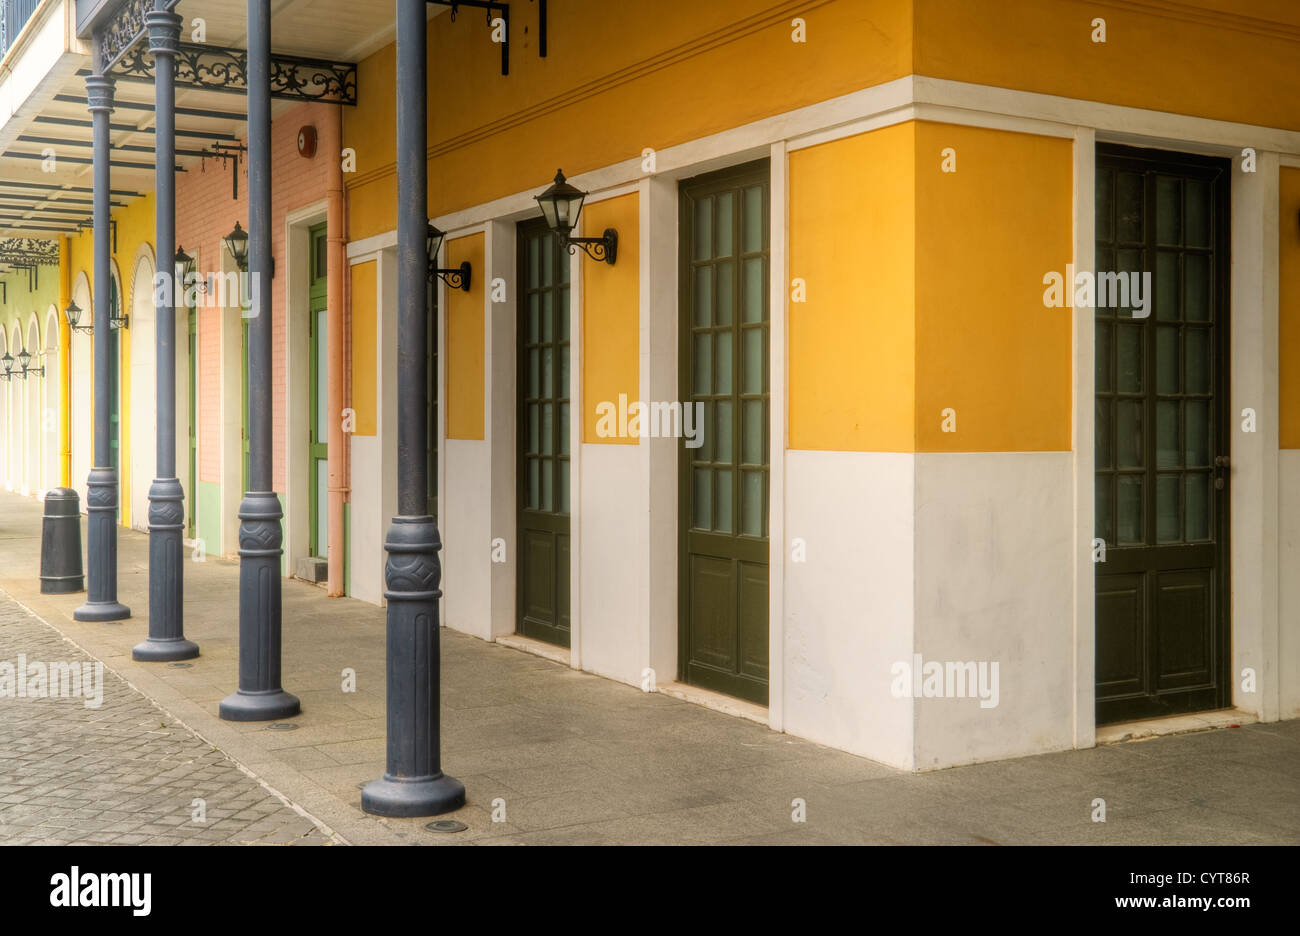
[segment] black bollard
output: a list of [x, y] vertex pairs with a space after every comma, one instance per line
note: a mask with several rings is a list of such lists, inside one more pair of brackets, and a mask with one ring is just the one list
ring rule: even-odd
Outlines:
[[79, 497], [76, 491], [68, 488], [54, 488], [45, 494], [41, 552], [40, 592], [44, 594], [64, 594], [84, 591], [80, 527]]

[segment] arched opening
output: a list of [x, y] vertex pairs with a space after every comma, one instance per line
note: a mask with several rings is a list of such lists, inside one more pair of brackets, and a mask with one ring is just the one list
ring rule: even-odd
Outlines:
[[[7, 387], [9, 394], [9, 456], [6, 489], [23, 492], [24, 416], [24, 400], [22, 390], [23, 381], [17, 376], [20, 372], [15, 361]], [[9, 352], [15, 359], [22, 348], [22, 337], [20, 325], [15, 322], [9, 337]]]
[[43, 410], [45, 414], [42, 426], [42, 445], [43, 459], [41, 488], [47, 491], [59, 486], [61, 482], [59, 458], [62, 440], [60, 432], [61, 418], [61, 367], [63, 363], [59, 357], [59, 314], [55, 306], [49, 306], [46, 317], [44, 357], [45, 376], [43, 382]]
[[24, 472], [24, 493], [35, 494], [42, 490], [40, 474], [42, 435], [42, 414], [41, 409], [43, 385], [43, 377], [38, 373], [41, 367], [42, 351], [39, 328], [34, 315], [29, 324], [24, 350], [31, 355], [28, 374], [23, 382], [26, 401], [24, 444], [25, 455]]
[[[10, 402], [12, 379], [4, 382], [3, 389], [0, 393], [0, 482], [4, 483], [8, 491], [12, 489], [9, 470], [9, 462], [11, 447], [9, 438], [10, 416]], [[0, 358], [8, 352], [8, 340], [6, 330], [0, 326]]]
[[[93, 444], [92, 339], [87, 332], [73, 331], [70, 345], [71, 385], [70, 428], [72, 447], [71, 486], [79, 493], [81, 509], [85, 511], [87, 490], [86, 483], [91, 466]], [[72, 300], [82, 311], [81, 323], [88, 326], [93, 319], [93, 299], [87, 275], [83, 272], [76, 278], [72, 292]]]

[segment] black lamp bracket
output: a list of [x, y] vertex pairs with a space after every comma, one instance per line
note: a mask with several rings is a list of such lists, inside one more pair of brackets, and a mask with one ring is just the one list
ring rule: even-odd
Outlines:
[[438, 268], [435, 261], [430, 261], [428, 271], [428, 277], [431, 282], [436, 277], [443, 279], [449, 288], [458, 288], [466, 292], [470, 291], [471, 275], [471, 264], [467, 261], [461, 263], [457, 268]]
[[616, 230], [612, 228], [607, 228], [601, 237], [577, 237], [565, 236], [561, 242], [572, 256], [575, 248], [581, 248], [589, 257], [598, 262], [606, 262], [611, 265], [616, 264], [618, 238]]

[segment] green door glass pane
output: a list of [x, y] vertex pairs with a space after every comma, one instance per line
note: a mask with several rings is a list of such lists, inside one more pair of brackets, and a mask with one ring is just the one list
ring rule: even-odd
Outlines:
[[1211, 284], [1209, 268], [1209, 259], [1206, 254], [1184, 254], [1185, 319], [1190, 322], [1209, 322], [1210, 294]]
[[1114, 392], [1113, 376], [1113, 360], [1112, 333], [1115, 326], [1108, 322], [1102, 321], [1096, 321], [1095, 327], [1094, 363], [1095, 377], [1095, 392], [1100, 393], [1109, 393]]
[[732, 257], [733, 233], [734, 224], [732, 214], [734, 197], [732, 193], [726, 192], [718, 195], [715, 200], [716, 206], [715, 240], [713, 253], [715, 258]]
[[1181, 476], [1177, 474], [1159, 474], [1157, 478], [1156, 488], [1157, 502], [1156, 509], [1157, 541], [1161, 543], [1177, 542], [1181, 536], [1180, 483]]
[[1115, 542], [1113, 527], [1114, 498], [1113, 493], [1116, 476], [1108, 474], [1098, 474], [1095, 479], [1094, 502], [1094, 535], [1107, 543]]
[[1143, 487], [1144, 475], [1118, 475], [1117, 480], [1117, 502], [1116, 506], [1118, 531], [1117, 540], [1120, 545], [1133, 545], [1144, 541], [1144, 512]]
[[1186, 539], [1192, 542], [1209, 540], [1211, 534], [1211, 505], [1210, 493], [1212, 489], [1210, 473], [1187, 473], [1185, 477], [1185, 501]]
[[1115, 402], [1116, 420], [1116, 441], [1117, 467], [1121, 469], [1142, 468], [1144, 461], [1142, 419], [1143, 405], [1141, 401], [1120, 399]]
[[1154, 304], [1156, 318], [1161, 321], [1177, 321], [1180, 317], [1179, 309], [1180, 291], [1179, 256], [1175, 251], [1157, 251], [1156, 256], [1156, 268], [1153, 286], [1155, 290]]
[[1156, 432], [1157, 436], [1157, 451], [1156, 464], [1158, 468], [1180, 467], [1179, 427], [1180, 405], [1178, 401], [1159, 401], [1157, 405]]
[[[1095, 218], [1095, 233], [1098, 242], [1110, 242], [1114, 236], [1114, 173], [1110, 170], [1099, 167], [1096, 173]], [[1098, 254], [1098, 270], [1109, 270], [1113, 267]]]
[[1118, 375], [1117, 388], [1120, 393], [1143, 393], [1143, 347], [1143, 325], [1119, 324], [1116, 327], [1117, 345], [1117, 365]]
[[1175, 395], [1181, 391], [1181, 362], [1179, 350], [1179, 329], [1177, 325], [1169, 326], [1160, 325], [1156, 328], [1157, 352], [1156, 375], [1157, 393], [1161, 395]]
[[1186, 247], [1203, 248], [1210, 248], [1211, 212], [1211, 186], [1205, 182], [1188, 179], [1184, 184], [1185, 208], [1184, 236]]
[[1185, 463], [1188, 468], [1203, 468], [1211, 466], [1211, 454], [1210, 406], [1207, 400], [1188, 400], [1184, 402], [1186, 422], [1186, 434]]
[[1144, 241], [1144, 179], [1140, 173], [1120, 171], [1116, 177], [1116, 240], [1122, 243], [1140, 243]]
[[1094, 450], [1095, 467], [1098, 471], [1113, 469], [1113, 429], [1110, 418], [1111, 400], [1099, 398], [1095, 400]]
[[1208, 329], [1188, 327], [1184, 334], [1184, 346], [1186, 381], [1186, 393], [1191, 394], [1206, 394], [1210, 393], [1211, 367], [1210, 333]]
[[1162, 245], [1180, 246], [1182, 242], [1182, 198], [1181, 183], [1179, 179], [1166, 176], [1156, 176], [1156, 223], [1157, 242]]

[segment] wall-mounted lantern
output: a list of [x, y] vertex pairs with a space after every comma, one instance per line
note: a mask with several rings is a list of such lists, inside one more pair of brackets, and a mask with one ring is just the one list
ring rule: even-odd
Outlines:
[[70, 301], [68, 306], [64, 311], [66, 321], [73, 332], [83, 332], [89, 334], [93, 332], [93, 325], [79, 325], [81, 315], [83, 311], [74, 301]]
[[430, 223], [427, 227], [426, 247], [428, 262], [428, 279], [432, 282], [436, 276], [442, 278], [449, 288], [458, 288], [466, 292], [470, 290], [471, 274], [471, 265], [467, 260], [455, 268], [439, 268], [437, 265], [439, 253], [445, 234]]
[[178, 289], [182, 305], [184, 305], [184, 298], [192, 280], [197, 291], [204, 294], [208, 292], [209, 284], [206, 280], [196, 278], [196, 259], [189, 255], [178, 245], [174, 261], [176, 273], [175, 274], [179, 285]]
[[573, 237], [569, 234], [576, 226], [586, 193], [567, 183], [562, 171], [558, 169], [553, 184], [544, 192], [536, 198], [549, 227], [569, 253], [573, 254], [575, 247], [579, 247], [594, 260], [615, 264], [617, 251], [617, 231], [608, 227], [601, 237]]
[[22, 379], [26, 380], [29, 375], [35, 375], [43, 377], [45, 373], [44, 365], [38, 368], [29, 367], [33, 356], [24, 347], [17, 356], [18, 362], [22, 370]]
[[5, 380], [9, 380], [13, 378], [12, 370], [14, 363], [14, 358], [10, 353], [6, 352], [0, 359], [0, 364], [3, 368], [3, 373], [0, 373], [0, 379]]
[[236, 264], [240, 273], [248, 273], [248, 236], [237, 220], [234, 230], [224, 238], [224, 242]]

